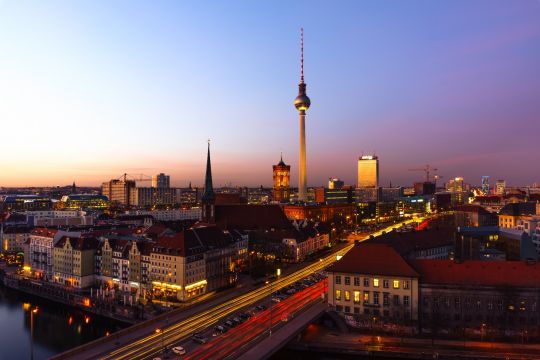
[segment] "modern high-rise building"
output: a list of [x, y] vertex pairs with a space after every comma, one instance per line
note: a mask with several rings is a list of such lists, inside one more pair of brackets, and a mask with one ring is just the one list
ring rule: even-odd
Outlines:
[[484, 195], [490, 194], [489, 193], [490, 189], [489, 180], [489, 176], [482, 176], [482, 191]]
[[340, 189], [344, 187], [344, 183], [343, 181], [338, 179], [339, 178], [329, 178], [328, 183], [328, 189]]
[[299, 93], [294, 102], [295, 107], [299, 111], [300, 125], [299, 138], [300, 142], [299, 159], [299, 173], [298, 196], [298, 200], [305, 202], [307, 201], [307, 184], [306, 161], [306, 150], [305, 127], [306, 110], [310, 107], [310, 100], [306, 93], [306, 85], [304, 82], [304, 67], [303, 44], [303, 27], [301, 30], [301, 74], [299, 86]]
[[449, 180], [447, 184], [447, 189], [445, 189], [449, 192], [463, 192], [464, 190], [464, 179], [461, 177], [456, 177], [454, 178]]
[[495, 188], [497, 196], [498, 195], [504, 195], [506, 192], [506, 181], [501, 179], [496, 181], [496, 188]]
[[152, 188], [170, 188], [170, 176], [163, 173], [162, 173], [152, 176]]
[[114, 179], [109, 181], [102, 184], [102, 194], [108, 198], [111, 203], [115, 203], [128, 206], [132, 204], [130, 202], [131, 198], [131, 193], [136, 189], [136, 184], [134, 180], [126, 180]]
[[281, 157], [280, 161], [277, 165], [273, 165], [273, 201], [282, 202], [288, 202], [290, 198], [290, 165], [286, 165]]
[[379, 164], [377, 156], [361, 156], [358, 161], [358, 179], [357, 188], [379, 188]]

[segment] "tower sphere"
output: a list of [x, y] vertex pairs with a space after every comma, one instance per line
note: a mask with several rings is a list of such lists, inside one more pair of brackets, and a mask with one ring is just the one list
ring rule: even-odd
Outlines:
[[306, 110], [309, 108], [311, 103], [309, 97], [305, 94], [300, 94], [295, 98], [294, 103], [294, 104], [297, 110], [301, 111], [302, 110]]

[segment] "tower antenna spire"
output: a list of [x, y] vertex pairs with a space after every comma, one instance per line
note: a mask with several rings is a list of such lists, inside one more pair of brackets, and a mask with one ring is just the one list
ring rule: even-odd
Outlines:
[[304, 83], [304, 38], [303, 27], [301, 27], [301, 83]]

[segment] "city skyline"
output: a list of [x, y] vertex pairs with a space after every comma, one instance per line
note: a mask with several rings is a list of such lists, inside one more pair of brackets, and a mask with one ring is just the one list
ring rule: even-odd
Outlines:
[[[429, 164], [437, 167], [444, 180], [462, 175], [468, 183], [479, 184], [482, 175], [505, 179], [509, 185], [527, 185], [539, 180], [529, 168], [537, 153], [540, 107], [535, 97], [540, 89], [540, 79], [535, 75], [540, 54], [538, 19], [540, 2], [479, 1], [438, 4], [421, 1], [384, 6], [371, 2], [346, 4], [343, 8], [312, 2], [273, 5], [236, 3], [210, 7], [194, 4], [105, 4], [28, 4], [0, 1], [0, 33], [12, 35], [0, 38], [0, 45], [9, 56], [0, 56], [0, 115], [4, 137], [0, 149], [5, 156], [0, 186], [30, 186], [71, 184], [96, 186], [123, 173], [170, 174], [172, 186], [202, 185], [204, 176], [204, 140], [212, 138], [215, 185], [271, 186], [273, 164], [277, 163], [281, 151], [294, 179], [298, 177], [297, 114], [292, 106], [298, 79], [298, 29], [306, 28], [306, 75], [315, 104], [307, 119], [308, 186], [324, 185], [329, 177], [338, 177], [354, 185], [358, 156], [376, 153], [380, 160], [381, 185], [409, 185], [423, 179], [422, 174], [406, 170]], [[305, 12], [301, 21], [294, 15], [299, 11]]]

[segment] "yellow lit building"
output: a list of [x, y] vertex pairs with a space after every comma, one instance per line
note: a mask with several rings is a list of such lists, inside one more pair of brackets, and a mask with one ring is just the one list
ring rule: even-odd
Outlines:
[[53, 251], [53, 282], [67, 286], [71, 286], [77, 288], [85, 288], [94, 285], [95, 275], [94, 271], [95, 267], [94, 259], [98, 245], [98, 240], [94, 238], [75, 237], [63, 236], [55, 243]]
[[358, 244], [328, 269], [328, 303], [339, 313], [353, 316], [357, 319], [381, 319], [401, 323], [410, 323], [418, 320], [418, 302], [419, 297], [418, 284], [419, 275], [393, 248], [384, 244]]

